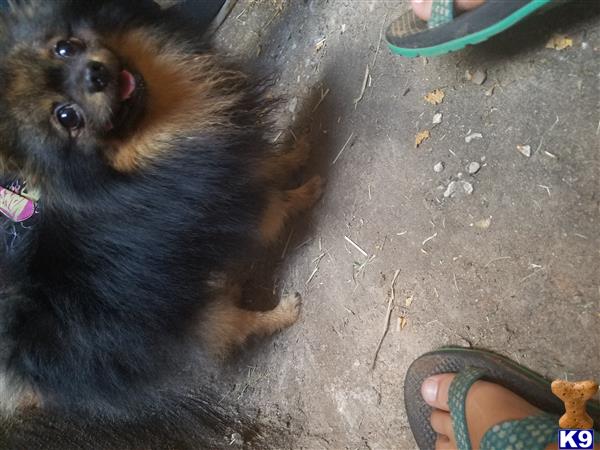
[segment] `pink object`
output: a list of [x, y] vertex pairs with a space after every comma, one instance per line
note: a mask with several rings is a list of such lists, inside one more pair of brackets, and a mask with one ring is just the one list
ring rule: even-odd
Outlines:
[[130, 98], [136, 88], [136, 81], [134, 75], [130, 72], [126, 70], [122, 70], [119, 76], [120, 98], [121, 101], [124, 101]]
[[0, 212], [14, 222], [22, 222], [32, 217], [35, 212], [35, 201], [26, 198], [0, 186]]

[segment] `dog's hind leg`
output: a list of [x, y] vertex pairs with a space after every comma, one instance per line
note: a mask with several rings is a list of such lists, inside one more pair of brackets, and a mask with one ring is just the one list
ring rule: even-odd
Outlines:
[[278, 238], [282, 231], [288, 218], [313, 206], [317, 200], [321, 197], [323, 190], [323, 182], [320, 176], [315, 176], [300, 187], [291, 190], [274, 192], [270, 197], [260, 225], [260, 233], [263, 243], [268, 244], [273, 242]]
[[307, 136], [299, 137], [290, 148], [272, 155], [265, 161], [261, 174], [263, 179], [268, 180], [277, 184], [281, 184], [289, 181], [290, 176], [305, 166], [310, 156], [310, 147]]
[[283, 297], [274, 309], [267, 311], [255, 311], [244, 309], [238, 306], [241, 294], [241, 286], [234, 284], [225, 289], [203, 313], [200, 332], [203, 343], [210, 352], [219, 357], [226, 357], [231, 351], [240, 346], [251, 336], [267, 336], [290, 326], [295, 323], [299, 315], [301, 298], [297, 293]]

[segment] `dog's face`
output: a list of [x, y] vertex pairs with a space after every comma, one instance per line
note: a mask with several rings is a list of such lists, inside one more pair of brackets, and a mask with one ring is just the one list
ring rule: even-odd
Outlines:
[[[203, 138], [235, 129], [236, 114], [232, 110], [244, 97], [242, 86], [246, 86], [246, 78], [239, 72], [221, 69], [212, 55], [200, 50], [184, 35], [162, 25], [161, 20], [144, 16], [144, 9], [134, 0], [55, 1], [21, 0], [22, 5], [0, 19], [0, 174], [8, 168], [25, 174], [28, 179], [76, 180], [71, 189], [77, 191], [88, 184], [83, 173], [113, 172], [132, 173], [154, 161], [159, 161], [175, 149], [178, 141]], [[94, 13], [77, 11], [88, 5], [101, 5]]]
[[1, 159], [17, 161], [19, 166], [54, 164], [74, 154], [95, 156], [110, 143], [130, 135], [143, 115], [145, 103], [145, 85], [142, 75], [106, 43], [106, 38], [86, 24], [60, 20], [59, 16], [24, 10], [7, 17], [0, 62], [2, 91], [0, 98], [3, 109], [0, 136], [5, 144], [0, 146]]
[[6, 99], [16, 116], [24, 122], [33, 120], [44, 139], [54, 139], [65, 142], [88, 142], [125, 132], [139, 114], [141, 107], [143, 81], [140, 75], [123, 63], [115, 52], [104, 46], [101, 40], [90, 30], [81, 29], [18, 45], [10, 54], [5, 67], [9, 80]]

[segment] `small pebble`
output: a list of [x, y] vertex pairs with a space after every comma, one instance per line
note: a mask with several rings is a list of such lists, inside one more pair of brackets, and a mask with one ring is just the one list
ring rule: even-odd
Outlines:
[[488, 218], [486, 218], [478, 221], [474, 223], [475, 227], [482, 229], [486, 229], [490, 227], [491, 223], [491, 216]]
[[439, 113], [434, 114], [432, 122], [434, 124], [438, 124], [442, 122], [442, 113], [441, 113], [437, 112]]
[[443, 196], [446, 198], [451, 197], [456, 192], [457, 188], [457, 182], [455, 181], [451, 181], [443, 194]]
[[461, 172], [460, 171], [457, 175], [457, 178], [461, 179], [463, 177], [463, 173]]
[[485, 71], [483, 70], [477, 70], [476, 72], [472, 74], [470, 81], [478, 85], [482, 85], [485, 81], [487, 79], [487, 75]]
[[467, 195], [469, 195], [473, 193], [473, 185], [470, 183], [466, 181], [462, 181], [461, 183], [464, 191]]
[[486, 160], [486, 156], [483, 156], [480, 158], [481, 162], [485, 162]]
[[527, 157], [530, 157], [531, 155], [531, 149], [530, 145], [517, 145], [517, 150], [523, 155]]
[[439, 173], [443, 171], [444, 169], [444, 164], [441, 162], [439, 162], [434, 165], [433, 170], [437, 173]]
[[477, 162], [471, 162], [467, 167], [467, 169], [468, 173], [472, 175], [477, 173], [480, 169], [481, 165]]
[[481, 133], [471, 133], [465, 137], [465, 142], [468, 143], [475, 139], [480, 139], [483, 137]]

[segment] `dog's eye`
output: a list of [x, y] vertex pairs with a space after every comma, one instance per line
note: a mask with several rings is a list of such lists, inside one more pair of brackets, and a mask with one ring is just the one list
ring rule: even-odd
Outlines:
[[55, 111], [55, 115], [57, 120], [65, 129], [70, 130], [75, 130], [81, 128], [83, 124], [83, 119], [80, 113], [73, 105], [68, 104], [57, 107]]
[[68, 58], [74, 56], [78, 53], [83, 49], [83, 45], [78, 41], [71, 39], [67, 40], [61, 40], [56, 43], [55, 49], [55, 53], [60, 57], [64, 58]]

